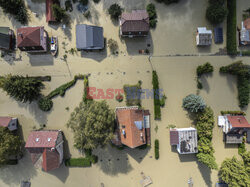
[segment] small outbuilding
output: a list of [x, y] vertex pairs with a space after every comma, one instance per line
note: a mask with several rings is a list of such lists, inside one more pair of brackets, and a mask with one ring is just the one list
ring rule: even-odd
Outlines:
[[207, 30], [207, 28], [205, 27], [198, 27], [197, 29], [196, 38], [196, 42], [197, 46], [208, 46], [212, 44], [212, 32], [211, 30]]
[[98, 26], [94, 26], [83, 24], [80, 24], [76, 25], [76, 46], [78, 50], [100, 50], [104, 48], [104, 41], [103, 32], [103, 28]]
[[5, 127], [9, 129], [11, 131], [17, 130], [18, 126], [18, 122], [17, 118], [7, 117], [0, 117], [0, 125], [1, 127]]
[[240, 32], [240, 44], [243, 45], [249, 45], [250, 43], [250, 18], [246, 19], [246, 20], [242, 22], [242, 28]]
[[14, 38], [14, 34], [12, 30], [8, 27], [0, 27], [0, 49], [3, 50], [7, 50], [7, 51], [12, 49], [14, 48], [14, 44], [13, 40]]

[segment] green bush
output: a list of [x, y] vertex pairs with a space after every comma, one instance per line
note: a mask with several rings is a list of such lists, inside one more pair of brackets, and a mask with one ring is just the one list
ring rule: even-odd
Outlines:
[[53, 106], [53, 104], [52, 100], [46, 97], [41, 98], [38, 102], [39, 108], [43, 111], [50, 111]]
[[88, 0], [79, 0], [80, 3], [85, 6], [88, 5]]
[[180, 1], [178, 0], [154, 0], [160, 3], [162, 3], [162, 2], [166, 4], [167, 5], [174, 3], [178, 3]]
[[159, 90], [159, 85], [158, 76], [156, 71], [153, 71], [152, 74], [152, 81], [154, 93], [154, 116], [155, 120], [159, 119], [157, 120], [161, 119], [161, 104]]
[[155, 141], [155, 159], [158, 160], [159, 158], [159, 141], [157, 138]]
[[237, 22], [236, 5], [236, 0], [227, 0], [228, 15], [227, 16], [227, 53], [230, 55], [237, 55], [237, 45], [236, 32]]
[[204, 111], [204, 110], [206, 107], [206, 105], [202, 97], [197, 95], [191, 94], [187, 96], [183, 99], [183, 108], [184, 108], [190, 112], [194, 113], [198, 113]]
[[212, 73], [214, 70], [213, 66], [208, 62], [202, 65], [199, 65], [196, 70], [196, 73], [199, 78], [202, 74], [208, 73]]
[[65, 7], [66, 11], [68, 11], [72, 12], [73, 10], [73, 6], [71, 0], [66, 0], [65, 3]]
[[246, 149], [246, 144], [245, 146], [246, 139], [244, 135], [242, 143], [238, 145], [238, 154], [240, 155], [244, 154], [247, 150]]
[[111, 18], [117, 20], [122, 13], [122, 8], [116, 3], [113, 4], [109, 7], [108, 12], [110, 14]]
[[99, 3], [101, 1], [99, 0], [93, 0], [95, 4], [96, 3]]
[[197, 78], [197, 88], [199, 89], [203, 89], [203, 86], [200, 80]]
[[160, 100], [160, 106], [163, 107], [165, 106], [165, 103], [167, 98], [164, 94]]
[[240, 61], [239, 61], [226, 66], [224, 66], [220, 68], [220, 72], [223, 73], [227, 73], [238, 76], [237, 77], [237, 86], [238, 92], [239, 106], [242, 108], [248, 105], [250, 98], [250, 67], [249, 65], [245, 65]]
[[225, 6], [223, 5], [218, 4], [220, 3], [212, 3], [214, 4], [210, 4], [206, 11], [206, 17], [209, 22], [213, 24], [218, 24], [223, 22], [227, 14], [227, 10]]
[[225, 114], [234, 115], [241, 115], [245, 116], [247, 114], [245, 112], [241, 111], [221, 111], [221, 115], [227, 115]]
[[91, 162], [89, 158], [85, 158], [81, 157], [82, 158], [73, 158], [65, 160], [65, 165], [69, 167], [89, 167], [91, 166]]
[[153, 3], [151, 3], [147, 5], [146, 9], [149, 15], [149, 20], [150, 26], [151, 28], [155, 28], [157, 23], [157, 14], [155, 6]]
[[65, 9], [61, 8], [60, 5], [56, 4], [53, 4], [52, 7], [53, 16], [54, 16], [56, 21], [59, 22], [66, 22], [66, 21], [68, 18], [68, 16]]

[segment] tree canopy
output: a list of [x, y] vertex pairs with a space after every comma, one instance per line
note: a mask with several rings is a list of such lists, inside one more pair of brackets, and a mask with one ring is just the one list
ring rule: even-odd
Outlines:
[[111, 18], [116, 19], [120, 18], [119, 17], [122, 13], [122, 8], [116, 3], [113, 4], [109, 7], [108, 12], [110, 14]]
[[32, 101], [37, 99], [40, 95], [41, 90], [44, 86], [41, 80], [31, 77], [25, 77], [17, 75], [11, 76], [13, 75], [8, 75], [4, 77], [1, 77], [0, 82], [0, 86], [3, 90], [7, 92], [8, 95], [12, 97], [16, 100], [22, 102], [32, 102]]
[[95, 102], [97, 101], [87, 101], [86, 103], [82, 102], [80, 104], [74, 111], [71, 115], [70, 119], [67, 124], [67, 127], [72, 129], [74, 133], [74, 145], [76, 148], [81, 150], [86, 149], [94, 149], [99, 146], [103, 147], [113, 138], [114, 122], [114, 113], [109, 107], [105, 101]]
[[183, 99], [183, 107], [190, 112], [194, 113], [203, 112], [206, 107], [206, 105], [204, 101], [201, 96], [196, 95], [192, 94], [191, 94], [187, 96]]
[[237, 160], [236, 157], [232, 157], [234, 158], [228, 158], [224, 160], [219, 171], [219, 176], [223, 181], [229, 185], [229, 187], [246, 187], [250, 186], [250, 176], [247, 172], [242, 161]]
[[10, 156], [17, 155], [21, 153], [22, 140], [21, 140], [19, 136], [14, 135], [7, 129], [9, 128], [1, 127], [0, 128], [0, 166], [6, 164]]

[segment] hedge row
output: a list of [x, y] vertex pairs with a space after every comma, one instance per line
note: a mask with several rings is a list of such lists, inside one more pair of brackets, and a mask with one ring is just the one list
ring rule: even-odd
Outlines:
[[236, 0], [227, 0], [228, 15], [227, 16], [227, 53], [230, 55], [237, 55], [237, 43], [236, 34], [237, 30], [236, 29], [237, 25], [236, 4]]
[[230, 64], [231, 65], [221, 67], [220, 70], [221, 73], [227, 73], [238, 76], [237, 77], [237, 85], [238, 93], [239, 105], [241, 108], [247, 106], [250, 100], [250, 66], [248, 65], [244, 65], [241, 61], [237, 61], [237, 62]]
[[214, 152], [214, 150], [212, 146], [213, 128], [214, 126], [214, 115], [212, 109], [209, 107], [208, 107], [202, 112], [197, 114], [196, 117], [196, 125], [198, 137], [198, 151], [197, 155], [198, 161], [206, 165], [208, 168], [213, 169], [218, 169], [218, 166], [215, 160], [215, 158], [213, 154]]
[[153, 3], [151, 3], [147, 5], [146, 9], [149, 15], [149, 23], [151, 28], [155, 28], [157, 23], [157, 14], [155, 6]]
[[234, 115], [241, 115], [245, 116], [247, 114], [245, 112], [241, 111], [221, 111], [221, 115], [227, 115], [225, 114]]
[[155, 141], [155, 159], [158, 160], [159, 158], [159, 141], [157, 138]]
[[157, 120], [161, 119], [161, 103], [159, 93], [160, 95], [159, 90], [159, 85], [158, 76], [156, 71], [153, 71], [152, 74], [152, 81], [154, 93], [154, 116], [155, 120]]
[[63, 96], [64, 96], [66, 91], [73, 86], [74, 86], [78, 79], [79, 81], [79, 79], [83, 80], [85, 76], [83, 75], [76, 75], [73, 80], [67, 83], [62, 85], [54, 90], [47, 96], [46, 97], [50, 99], [51, 99], [58, 95]]

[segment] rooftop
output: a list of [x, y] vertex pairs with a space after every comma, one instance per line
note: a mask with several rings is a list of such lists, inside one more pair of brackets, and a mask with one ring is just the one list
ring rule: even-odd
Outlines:
[[0, 117], [0, 126], [4, 127], [8, 127], [8, 126], [12, 119], [11, 117]]
[[234, 128], [250, 128], [250, 125], [244, 116], [236, 116], [228, 115], [227, 118], [229, 122], [232, 126]]
[[44, 27], [22, 27], [17, 29], [17, 47], [29, 47], [40, 46], [40, 42], [41, 36], [40, 29]]

